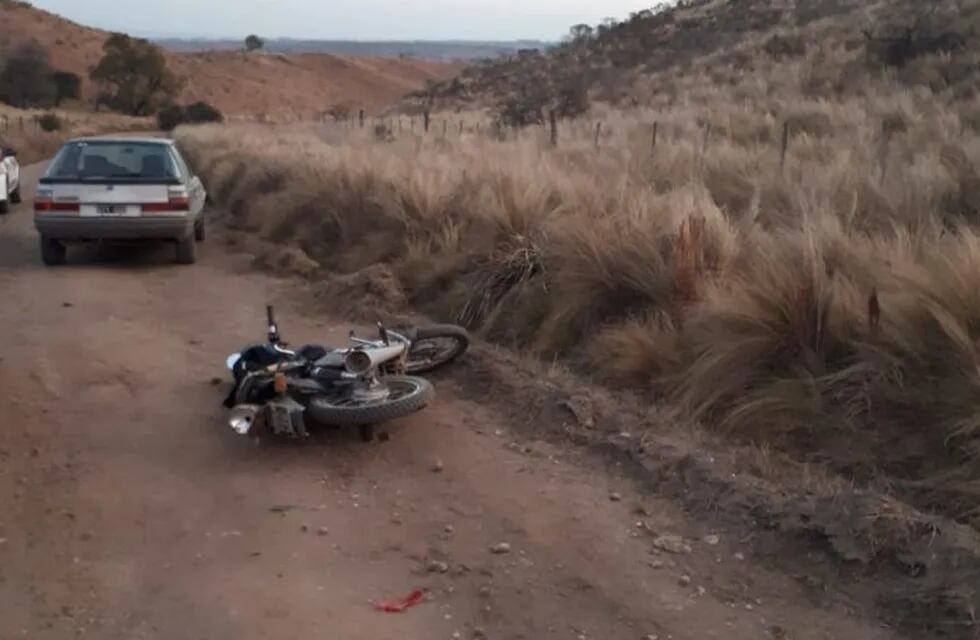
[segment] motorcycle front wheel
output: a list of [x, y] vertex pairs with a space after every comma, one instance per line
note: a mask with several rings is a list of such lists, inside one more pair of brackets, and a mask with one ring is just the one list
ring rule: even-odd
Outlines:
[[389, 376], [381, 379], [381, 383], [387, 387], [388, 393], [384, 399], [374, 400], [360, 400], [347, 396], [318, 396], [310, 400], [307, 410], [309, 414], [315, 421], [324, 425], [343, 427], [362, 427], [386, 422], [413, 414], [423, 409], [434, 399], [435, 391], [431, 383], [422, 378], [407, 376]]

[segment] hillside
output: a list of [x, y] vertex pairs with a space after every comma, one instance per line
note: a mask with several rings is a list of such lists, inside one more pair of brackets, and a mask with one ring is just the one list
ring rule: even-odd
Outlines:
[[888, 76], [906, 86], [923, 86], [935, 91], [976, 84], [975, 68], [980, 58], [980, 10], [971, 2], [896, 0], [690, 0], [635, 13], [622, 22], [575, 26], [564, 44], [546, 51], [529, 51], [465, 69], [460, 77], [441, 84], [435, 92], [443, 106], [486, 105], [517, 96], [524, 101], [545, 100], [563, 92], [588, 91], [593, 99], [619, 106], [651, 106], [682, 97], [680, 86], [687, 79], [696, 80], [705, 90], [760, 81], [775, 82], [773, 90], [788, 89], [788, 94], [801, 88], [789, 82], [788, 73], [805, 73], [810, 85], [802, 88], [813, 96], [836, 97], [862, 91], [868, 83]]
[[[213, 104], [229, 116], [253, 117], [263, 115], [279, 119], [309, 118], [340, 102], [356, 104], [372, 110], [388, 105], [410, 91], [423, 86], [430, 80], [446, 78], [455, 74], [459, 67], [452, 64], [421, 60], [315, 54], [246, 53], [232, 51], [167, 54], [171, 67], [186, 80], [181, 101], [203, 100]], [[0, 2], [0, 43], [8, 49], [28, 40], [35, 40], [46, 49], [53, 67], [74, 72], [85, 78], [100, 58], [106, 32], [82, 26], [45, 11], [18, 2]], [[92, 97], [94, 90], [89, 83], [84, 84], [85, 97]]]

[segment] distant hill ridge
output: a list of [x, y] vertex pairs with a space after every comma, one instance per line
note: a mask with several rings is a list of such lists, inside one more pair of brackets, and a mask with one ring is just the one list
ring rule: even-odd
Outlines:
[[[556, 43], [534, 40], [500, 41], [429, 40], [364, 41], [356, 40], [318, 40], [283, 38], [265, 40], [265, 51], [284, 53], [324, 53], [346, 55], [394, 57], [409, 57], [444, 61], [493, 58], [527, 49], [547, 49]], [[153, 37], [149, 39], [172, 52], [197, 52], [211, 50], [236, 50], [242, 48], [242, 40], [223, 38], [218, 39], [171, 37]]]
[[[375, 111], [394, 103], [405, 94], [425, 86], [427, 82], [447, 79], [455, 75], [462, 66], [442, 61], [392, 57], [374, 57], [302, 52], [259, 55], [245, 53], [240, 47], [236, 50], [184, 52], [167, 51], [168, 65], [185, 80], [182, 94], [175, 98], [184, 102], [203, 100], [213, 104], [229, 117], [285, 119], [312, 119], [334, 105], [343, 104]], [[44, 47], [54, 68], [76, 73], [83, 78], [83, 96], [90, 105], [96, 90], [88, 80], [89, 71], [99, 62], [108, 32], [84, 26], [22, 2], [0, 0], [0, 54], [25, 42], [34, 41]]]

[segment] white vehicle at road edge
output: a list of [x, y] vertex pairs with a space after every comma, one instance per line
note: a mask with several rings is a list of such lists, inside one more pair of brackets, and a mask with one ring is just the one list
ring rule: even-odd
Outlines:
[[0, 214], [8, 213], [11, 204], [19, 204], [21, 200], [20, 191], [20, 168], [16, 156], [16, 151], [10, 148], [0, 148]]
[[196, 244], [206, 239], [204, 211], [207, 195], [201, 180], [192, 173], [173, 140], [162, 138], [112, 137], [88, 137], [68, 141], [53, 159], [38, 183], [34, 205], [34, 223], [39, 234], [42, 261], [47, 265], [60, 265], [66, 260], [66, 245], [77, 242], [131, 242], [160, 241], [175, 243], [177, 263], [190, 264], [196, 261]]

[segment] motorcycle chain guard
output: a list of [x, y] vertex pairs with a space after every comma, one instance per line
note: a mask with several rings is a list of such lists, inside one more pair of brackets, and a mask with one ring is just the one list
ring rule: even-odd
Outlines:
[[270, 401], [266, 406], [267, 410], [267, 423], [274, 435], [297, 439], [306, 438], [309, 434], [306, 428], [304, 413], [305, 407], [293, 399], [287, 396]]

